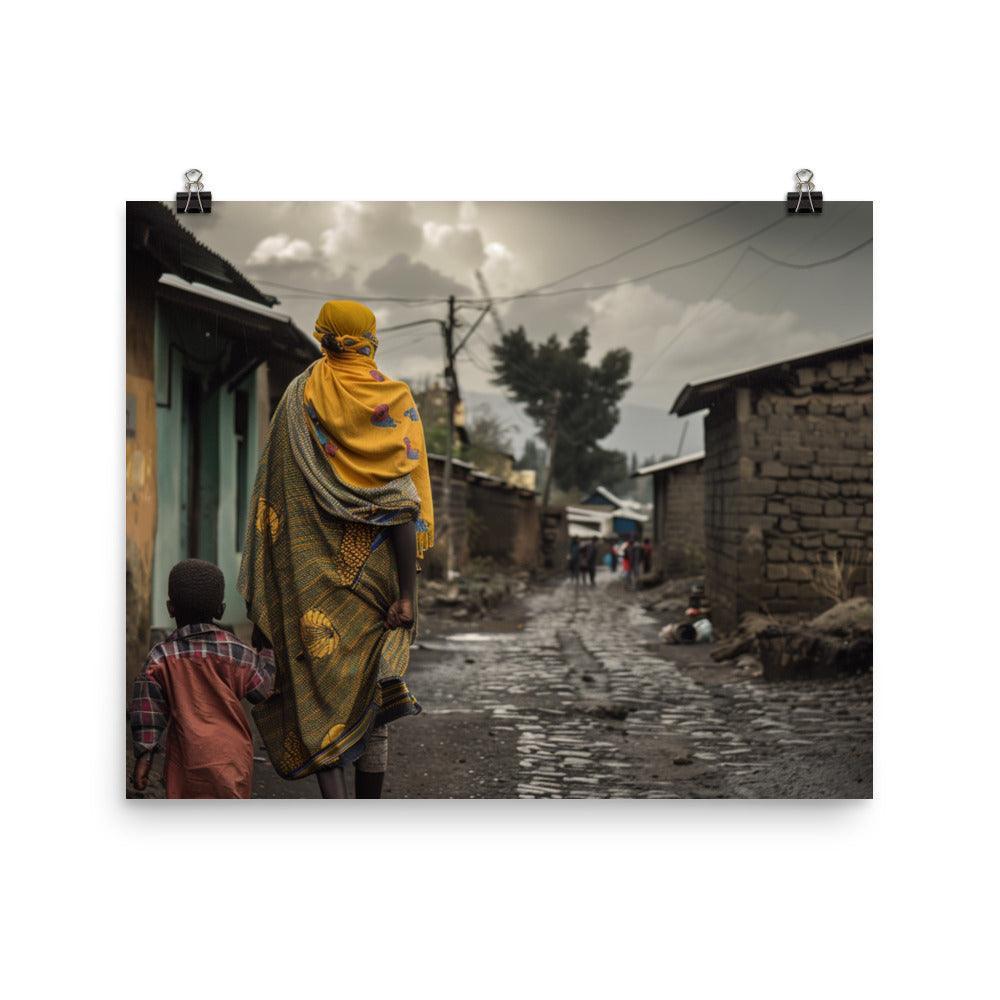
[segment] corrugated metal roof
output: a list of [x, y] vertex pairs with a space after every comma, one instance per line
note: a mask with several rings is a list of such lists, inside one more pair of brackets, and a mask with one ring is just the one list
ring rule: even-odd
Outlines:
[[713, 397], [733, 383], [748, 383], [787, 366], [799, 365], [811, 361], [820, 362], [840, 355], [854, 353], [857, 348], [873, 342], [873, 337], [870, 333], [861, 337], [821, 350], [782, 359], [761, 365], [713, 377], [700, 382], [686, 385], [679, 394], [670, 412], [681, 416], [708, 408]]
[[[474, 467], [471, 463], [453, 457], [452, 462], [453, 466], [463, 468], [471, 471]], [[442, 463], [446, 461], [446, 456], [441, 454], [428, 452], [427, 459], [433, 459], [442, 462]]]
[[[307, 364], [319, 356], [319, 349], [314, 339], [301, 330], [287, 314], [230, 292], [197, 282], [190, 282], [172, 273], [163, 273], [157, 285], [174, 291], [172, 298], [189, 305], [197, 305], [207, 301], [226, 307], [225, 311], [238, 318], [243, 314], [268, 320], [262, 327], [278, 334], [280, 340], [274, 341], [273, 347], [281, 346], [282, 351], [288, 351]], [[183, 293], [177, 298], [177, 292]]]
[[639, 468], [632, 474], [632, 478], [651, 474], [705, 459], [705, 451], [696, 452]]
[[158, 260], [165, 271], [174, 273], [191, 282], [199, 282], [224, 291], [229, 291], [241, 297], [265, 306], [274, 305], [278, 300], [273, 296], [262, 292], [230, 262], [205, 245], [189, 230], [182, 225], [171, 209], [161, 202], [136, 202], [126, 202], [126, 222], [132, 250], [132, 240]]

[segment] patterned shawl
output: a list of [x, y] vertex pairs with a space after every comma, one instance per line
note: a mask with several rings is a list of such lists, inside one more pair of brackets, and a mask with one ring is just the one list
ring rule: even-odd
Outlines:
[[306, 405], [315, 438], [340, 482], [348, 486], [370, 489], [407, 475], [411, 477], [420, 499], [417, 517], [417, 553], [420, 558], [433, 544], [434, 536], [431, 488], [422, 424], [407, 384], [389, 378], [376, 368], [375, 355], [378, 345], [375, 316], [364, 304], [348, 301], [328, 301], [320, 311], [313, 335], [323, 344], [324, 357], [313, 365], [305, 390]]
[[331, 765], [348, 763], [361, 753], [371, 727], [420, 710], [402, 679], [408, 665], [412, 630], [386, 628], [385, 612], [398, 595], [398, 577], [389, 526], [413, 520], [422, 504], [410, 473], [369, 487], [351, 486], [339, 480], [321, 447], [306, 408], [305, 393], [313, 368], [292, 381], [277, 408], [259, 464], [245, 538], [239, 583], [251, 620], [268, 636], [274, 648], [276, 665], [275, 692], [252, 712], [275, 768], [284, 778], [300, 778]]

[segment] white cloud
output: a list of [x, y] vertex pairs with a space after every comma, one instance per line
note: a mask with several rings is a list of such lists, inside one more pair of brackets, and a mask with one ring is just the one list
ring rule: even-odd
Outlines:
[[426, 221], [422, 227], [423, 244], [418, 257], [430, 266], [467, 284], [471, 283], [474, 270], [482, 265], [484, 260], [484, 242], [480, 230], [474, 226], [462, 223], [455, 224]]
[[259, 241], [247, 259], [247, 264], [253, 266], [265, 266], [273, 264], [300, 263], [311, 261], [315, 253], [312, 246], [306, 239], [292, 237], [284, 233], [266, 236]]
[[413, 385], [425, 379], [440, 379], [442, 373], [441, 362], [432, 357], [411, 351], [407, 352], [406, 348], [389, 351], [385, 350], [390, 344], [384, 338], [377, 355], [379, 368], [391, 377], [406, 380]]
[[514, 294], [523, 290], [528, 283], [525, 279], [519, 260], [504, 243], [493, 241], [486, 244], [484, 249], [485, 261], [481, 269], [491, 293], [498, 296]]
[[745, 310], [722, 298], [686, 304], [659, 293], [647, 285], [623, 285], [585, 303], [583, 320], [591, 329], [592, 361], [613, 347], [625, 347], [632, 351], [632, 389], [626, 397], [631, 403], [669, 405], [678, 391], [685, 383], [826, 346], [836, 338], [831, 332], [807, 328], [793, 311], [757, 313]]
[[366, 274], [397, 254], [415, 255], [421, 247], [423, 239], [420, 226], [414, 221], [412, 206], [405, 202], [378, 202], [374, 203], [338, 202], [333, 205], [334, 223], [320, 234], [320, 250], [334, 272], [352, 271]]

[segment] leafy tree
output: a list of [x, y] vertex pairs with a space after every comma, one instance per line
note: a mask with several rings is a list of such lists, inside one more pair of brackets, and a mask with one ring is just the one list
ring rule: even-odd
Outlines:
[[433, 380], [427, 378], [418, 386], [412, 387], [415, 404], [420, 415], [427, 451], [433, 453], [444, 454], [447, 449], [448, 419], [448, 403], [446, 391]]
[[597, 365], [590, 365], [586, 359], [589, 349], [589, 331], [586, 326], [573, 333], [564, 345], [555, 334], [540, 344], [530, 342], [523, 326], [504, 334], [499, 342], [491, 347], [493, 359], [493, 384], [505, 387], [534, 421], [546, 445], [548, 460], [542, 504], [548, 504], [553, 480], [561, 489], [584, 488], [613, 477], [608, 473], [628, 467], [624, 454], [603, 449], [596, 443], [613, 431], [620, 417], [619, 402], [629, 386], [630, 352], [621, 348], [608, 351]]
[[524, 470], [533, 470], [541, 474], [544, 467], [544, 457], [542, 451], [534, 438], [528, 438], [525, 441], [520, 459], [515, 463], [515, 469]]
[[501, 420], [486, 403], [475, 408], [473, 418], [468, 427], [469, 444], [461, 448], [461, 457], [487, 472], [496, 475], [505, 476], [513, 446], [508, 430]]

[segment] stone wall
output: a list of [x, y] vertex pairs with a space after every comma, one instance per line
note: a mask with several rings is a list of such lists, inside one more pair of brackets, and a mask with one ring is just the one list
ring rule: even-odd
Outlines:
[[654, 474], [654, 492], [656, 553], [654, 569], [662, 569], [666, 577], [688, 576], [703, 573], [705, 566], [705, 496], [703, 460], [696, 460]]
[[753, 609], [773, 613], [814, 613], [831, 605], [832, 599], [821, 592], [822, 582], [833, 576], [836, 563], [842, 564], [847, 596], [872, 595], [872, 355], [869, 343], [855, 353], [818, 364], [790, 364], [757, 385], [731, 388], [706, 420], [706, 582], [717, 625], [725, 631], [734, 627], [740, 614]]
[[488, 557], [499, 563], [525, 568], [533, 568], [538, 565], [540, 554], [540, 508], [534, 493], [500, 484], [473, 479], [469, 483], [469, 552], [472, 557]]

